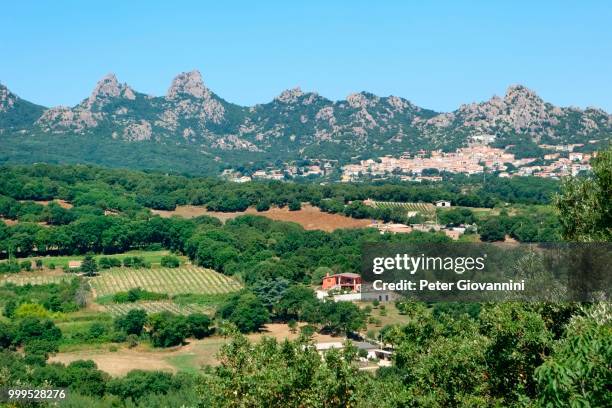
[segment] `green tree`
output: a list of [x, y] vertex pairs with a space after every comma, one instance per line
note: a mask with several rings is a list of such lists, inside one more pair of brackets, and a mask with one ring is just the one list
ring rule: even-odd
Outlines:
[[92, 255], [88, 254], [84, 258], [81, 265], [81, 271], [87, 276], [95, 276], [98, 270], [98, 267], [96, 262]]
[[150, 328], [149, 334], [152, 344], [156, 347], [169, 347], [179, 345], [187, 338], [190, 333], [190, 327], [185, 316], [175, 315], [168, 312], [163, 312], [149, 315], [148, 324]]
[[612, 406], [612, 394], [609, 389], [612, 382], [612, 326], [610, 304], [606, 302], [602, 302], [589, 307], [584, 307], [583, 315], [573, 317], [568, 326], [564, 337], [555, 345], [551, 355], [535, 372], [535, 377], [538, 383], [540, 401], [543, 406], [566, 407], [582, 406], [587, 407], [599, 407]]
[[593, 172], [592, 176], [585, 178], [570, 177], [563, 181], [561, 195], [556, 195], [554, 201], [558, 210], [564, 239], [571, 241], [612, 241], [612, 146], [606, 150], [602, 151], [592, 160]]
[[133, 309], [123, 316], [119, 317], [115, 320], [115, 327], [119, 330], [129, 335], [130, 334], [140, 335], [142, 333], [144, 325], [147, 320], [147, 314], [145, 310], [139, 309]]
[[187, 316], [187, 322], [191, 335], [197, 339], [201, 339], [212, 334], [212, 330], [211, 325], [212, 322], [210, 317], [204, 314], [198, 313], [194, 313]]
[[178, 257], [171, 255], [166, 255], [161, 258], [161, 266], [164, 267], [172, 268], [176, 268], [180, 266], [180, 261]]
[[484, 223], [479, 229], [480, 237], [482, 241], [490, 242], [497, 241], [503, 241], [505, 238], [505, 234], [506, 232], [498, 218], [491, 218]]
[[228, 320], [236, 325], [240, 332], [245, 333], [256, 331], [269, 320], [269, 314], [267, 309], [258, 297], [252, 293], [244, 291], [231, 296], [225, 304], [223, 304], [217, 312], [220, 318]]

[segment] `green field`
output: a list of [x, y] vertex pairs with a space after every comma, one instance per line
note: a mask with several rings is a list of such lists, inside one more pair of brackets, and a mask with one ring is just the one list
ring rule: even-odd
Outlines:
[[[117, 258], [122, 259], [126, 257], [135, 257], [133, 256], [143, 257], [144, 261], [153, 265], [159, 265], [163, 256], [170, 254], [170, 251], [166, 250], [151, 251], [143, 250], [133, 250], [121, 254], [99, 255], [93, 257], [98, 260], [101, 257]], [[40, 256], [36, 257], [36, 256], [24, 258], [15, 258], [19, 262], [28, 261], [28, 260], [32, 262], [39, 259], [43, 261], [43, 266], [48, 268], [50, 264], [54, 264], [56, 268], [60, 268], [67, 267], [69, 261], [78, 260], [82, 260], [85, 255], [68, 255], [66, 256], [46, 256], [42, 257]], [[179, 257], [183, 263], [186, 261], [186, 257], [180, 256]]]
[[416, 212], [426, 217], [432, 217], [435, 215], [435, 211], [436, 207], [432, 204], [428, 203], [397, 202], [378, 201], [372, 201], [374, 207], [383, 209], [388, 208], [392, 209], [395, 208], [399, 208], [403, 209], [407, 212]]
[[7, 283], [13, 283], [19, 286], [22, 286], [27, 284], [38, 285], [57, 283], [74, 278], [77, 275], [71, 274], [62, 274], [52, 275], [33, 272], [20, 272], [22, 273], [10, 274], [6, 274], [0, 277], [0, 285]]
[[96, 297], [101, 297], [138, 287], [151, 292], [162, 293], [173, 295], [190, 293], [207, 294], [220, 294], [232, 292], [241, 289], [241, 284], [232, 278], [209, 269], [188, 265], [174, 269], [166, 268], [133, 269], [129, 268], [117, 268], [101, 271], [99, 275], [89, 280]]
[[166, 311], [175, 314], [188, 315], [194, 313], [209, 313], [213, 310], [209, 307], [196, 304], [179, 305], [171, 301], [152, 301], [148, 302], [141, 302], [117, 304], [109, 304], [103, 306], [104, 310], [114, 316], [125, 314], [133, 309], [143, 309], [148, 313], [157, 313]]

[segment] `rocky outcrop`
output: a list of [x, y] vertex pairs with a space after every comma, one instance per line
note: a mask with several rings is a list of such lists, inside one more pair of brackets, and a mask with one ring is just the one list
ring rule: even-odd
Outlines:
[[200, 72], [194, 69], [193, 71], [181, 73], [174, 78], [166, 96], [170, 100], [179, 98], [183, 95], [188, 95], [200, 99], [207, 99], [211, 97], [211, 91], [205, 86]]
[[0, 84], [0, 132], [17, 123], [10, 112], [30, 111], [30, 118], [19, 123], [21, 128], [50, 133], [71, 133], [107, 136], [134, 142], [147, 140], [196, 145], [203, 151], [207, 149], [228, 150], [301, 152], [319, 145], [339, 145], [329, 150], [355, 154], [374, 151], [402, 152], [406, 150], [457, 147], [474, 139], [486, 143], [505, 137], [520, 137], [539, 142], [564, 143], [594, 139], [609, 138], [612, 130], [612, 117], [600, 109], [560, 108], [544, 101], [533, 91], [521, 85], [511, 85], [503, 97], [494, 96], [487, 101], [462, 105], [454, 112], [438, 113], [418, 107], [407, 100], [396, 96], [382, 97], [366, 92], [350, 94], [345, 100], [331, 101], [313, 92], [305, 92], [298, 87], [284, 91], [271, 102], [250, 107], [242, 107], [226, 102], [206, 87], [199, 71], [194, 70], [176, 75], [165, 96], [155, 97], [138, 93], [111, 73], [98, 81], [90, 96], [74, 107], [57, 107], [45, 110], [21, 100]]
[[[217, 124], [221, 123], [224, 117], [225, 110], [222, 104], [216, 96], [205, 86], [201, 75], [199, 71], [195, 70], [189, 72], [185, 72], [178, 75], [174, 78], [166, 96], [166, 109], [161, 116], [162, 122], [167, 118], [182, 117], [186, 119], [197, 119], [203, 122], [211, 122]], [[174, 120], [171, 119], [171, 122], [163, 126], [174, 126]]]
[[16, 97], [6, 87], [0, 83], [0, 112], [6, 112], [10, 110], [14, 107], [16, 101]]

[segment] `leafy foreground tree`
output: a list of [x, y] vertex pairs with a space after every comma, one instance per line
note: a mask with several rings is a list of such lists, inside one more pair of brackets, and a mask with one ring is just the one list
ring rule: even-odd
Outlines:
[[566, 336], [556, 345], [550, 358], [534, 372], [540, 389], [540, 402], [547, 407], [612, 407], [612, 310], [609, 303], [602, 302], [595, 305], [589, 310], [584, 310], [584, 315], [573, 317], [567, 327]]
[[343, 351], [331, 350], [322, 358], [309, 341], [303, 338], [297, 341], [285, 341], [281, 343], [272, 338], [264, 338], [260, 343], [251, 343], [243, 335], [236, 335], [231, 342], [223, 346], [219, 356], [221, 364], [204, 374], [198, 387], [198, 393], [201, 399], [200, 406], [211, 407], [266, 407], [273, 408], [310, 407], [342, 408], [351, 407], [385, 407], [398, 406], [393, 402], [395, 394], [382, 383], [377, 384], [371, 374], [360, 372], [354, 364], [357, 354], [357, 350], [348, 343]]
[[589, 242], [594, 241], [612, 241], [612, 146], [605, 151], [601, 151], [593, 161], [593, 176], [588, 178], [570, 178], [565, 180], [562, 186], [562, 194], [555, 196], [555, 204], [558, 210], [564, 238], [569, 241]]

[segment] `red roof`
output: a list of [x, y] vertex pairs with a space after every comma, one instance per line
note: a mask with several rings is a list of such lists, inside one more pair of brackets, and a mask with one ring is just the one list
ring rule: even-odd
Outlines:
[[330, 277], [338, 276], [341, 277], [352, 278], [356, 278], [360, 277], [360, 275], [355, 273], [337, 273], [339, 274], [330, 275]]

